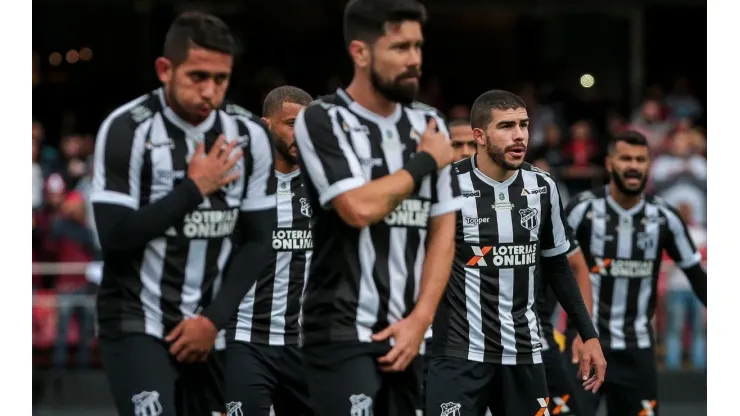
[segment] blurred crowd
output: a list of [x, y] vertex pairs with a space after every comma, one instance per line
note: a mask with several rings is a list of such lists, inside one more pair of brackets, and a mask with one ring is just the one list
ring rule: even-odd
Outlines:
[[[551, 173], [558, 183], [566, 203], [568, 197], [604, 183], [608, 179], [603, 162], [608, 137], [615, 132], [626, 129], [638, 130], [648, 138], [653, 153], [653, 166], [647, 189], [679, 209], [706, 261], [706, 191], [707, 183], [705, 115], [702, 103], [691, 93], [687, 79], [679, 78], [666, 91], [660, 86], [652, 86], [647, 91], [642, 102], [629, 114], [621, 114], [609, 107], [589, 105], [588, 94], [581, 98], [558, 94], [555, 90], [546, 95], [527, 82], [516, 92], [526, 101], [531, 122], [528, 158], [531, 163]], [[93, 171], [94, 135], [69, 131], [56, 136], [46, 131], [41, 121], [34, 121], [32, 137], [33, 151], [32, 171], [33, 211], [33, 263], [89, 263], [100, 259], [100, 251], [95, 232], [89, 198]], [[62, 372], [70, 363], [83, 367], [89, 366], [92, 358], [94, 310], [91, 300], [95, 290], [94, 280], [80, 268], [52, 268], [33, 276], [34, 304], [34, 349], [51, 352], [51, 367]], [[688, 366], [701, 369], [706, 367], [706, 320], [704, 307], [695, 298], [687, 280], [679, 270], [667, 261], [659, 285], [659, 310], [654, 323], [665, 365], [673, 370]], [[421, 92], [420, 101], [444, 110], [454, 135], [471, 153], [475, 151], [469, 126], [469, 104], [446, 104], [441, 86], [432, 79]], [[277, 74], [263, 84], [264, 93], [286, 82]], [[333, 78], [327, 84], [330, 92], [339, 82]], [[564, 323], [559, 317], [556, 326], [563, 328]]]

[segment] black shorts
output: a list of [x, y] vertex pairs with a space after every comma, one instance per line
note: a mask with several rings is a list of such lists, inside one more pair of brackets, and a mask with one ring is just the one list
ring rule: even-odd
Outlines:
[[484, 415], [486, 408], [490, 408], [492, 414], [497, 416], [542, 415], [547, 408], [549, 403], [544, 364], [506, 365], [476, 362], [454, 357], [435, 357], [431, 360], [427, 382], [427, 401], [426, 412], [430, 415], [454, 416], [461, 415]]
[[185, 364], [178, 363], [168, 351], [168, 346], [164, 341], [145, 334], [129, 334], [115, 338], [104, 338], [100, 340], [100, 351], [103, 368], [107, 376], [119, 415], [200, 416], [218, 415], [225, 412], [222, 387], [223, 377], [221, 366], [212, 355], [206, 363]]
[[550, 336], [547, 341], [550, 348], [541, 352], [542, 357], [545, 367], [548, 391], [550, 395], [550, 413], [553, 415], [575, 415], [582, 416], [582, 407], [580, 401], [582, 396], [581, 392], [585, 392], [582, 384], [578, 382], [576, 374], [577, 368], [569, 365], [567, 361], [570, 356], [566, 356], [560, 351], [558, 346]]
[[229, 415], [269, 416], [271, 408], [274, 404], [275, 416], [309, 416], [313, 414], [308, 401], [308, 395], [301, 350], [296, 346], [270, 346], [233, 341], [226, 344], [225, 395]]
[[325, 344], [307, 345], [303, 346], [304, 359], [310, 395], [315, 414], [323, 416], [369, 416], [373, 415], [394, 416], [415, 416], [420, 394], [420, 366], [418, 360], [414, 360], [405, 371], [394, 373], [381, 372], [376, 361], [392, 348], [386, 343], [362, 343], [350, 341]]
[[[608, 416], [634, 415], [635, 414], [657, 416], [659, 412], [657, 397], [657, 363], [653, 347], [642, 349], [613, 350], [605, 349], [603, 351], [607, 364], [605, 382], [596, 394], [580, 390], [582, 395], [580, 402], [586, 416], [595, 416], [602, 397], [606, 399], [607, 412]], [[569, 362], [574, 375], [577, 367]], [[566, 357], [570, 355], [570, 350], [566, 349]]]

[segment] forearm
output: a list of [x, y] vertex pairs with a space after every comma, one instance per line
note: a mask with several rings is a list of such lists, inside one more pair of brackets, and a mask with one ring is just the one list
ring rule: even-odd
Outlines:
[[438, 305], [447, 286], [451, 270], [455, 247], [455, 212], [433, 218], [430, 230], [430, 236], [423, 267], [418, 300], [412, 313], [427, 324], [431, 325]]
[[256, 212], [251, 212], [241, 215], [249, 215], [252, 228], [242, 226], [244, 241], [236, 250], [230, 259], [227, 270], [225, 270], [223, 282], [215, 298], [202, 314], [214, 323], [217, 329], [222, 329], [228, 324], [229, 320], [236, 311], [238, 306], [270, 262], [271, 244], [269, 225], [274, 224], [274, 218], [272, 221], [268, 210]]
[[593, 309], [592, 289], [589, 270], [580, 247], [568, 256], [568, 261], [572, 270], [573, 270], [577, 284], [580, 290], [583, 300], [585, 306], [590, 315], [592, 313]]
[[707, 302], [707, 277], [706, 272], [700, 264], [697, 264], [693, 266], [683, 270], [691, 285], [696, 295], [706, 308]]
[[337, 211], [345, 222], [357, 228], [362, 228], [380, 221], [390, 213], [419, 186], [425, 176], [437, 172], [437, 165], [433, 158], [427, 152], [421, 152], [409, 161], [402, 169], [395, 173], [369, 182], [360, 187], [350, 190], [335, 198], [332, 202]]
[[547, 282], [552, 288], [558, 301], [575, 325], [581, 338], [585, 341], [592, 338], [597, 338], [597, 334], [585, 305], [574, 275], [566, 257], [564, 254], [558, 256], [542, 258], [542, 269]]
[[132, 250], [142, 247], [155, 238], [161, 236], [166, 230], [184, 217], [187, 213], [192, 211], [202, 202], [203, 198], [197, 186], [190, 179], [186, 179], [166, 196], [158, 201], [135, 210], [126, 207], [100, 202], [93, 203], [95, 221], [101, 247], [106, 251], [121, 251]]

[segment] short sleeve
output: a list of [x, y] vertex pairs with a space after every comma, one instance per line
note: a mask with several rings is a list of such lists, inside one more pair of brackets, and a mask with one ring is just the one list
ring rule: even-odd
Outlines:
[[237, 118], [248, 130], [250, 140], [248, 150], [245, 154], [245, 184], [244, 195], [241, 206], [241, 211], [256, 211], [274, 208], [277, 204], [276, 191], [276, 181], [274, 167], [274, 141], [268, 129], [262, 124], [243, 117]]
[[665, 248], [668, 254], [679, 268], [686, 269], [700, 263], [702, 259], [701, 253], [697, 249], [691, 237], [686, 225], [677, 212], [671, 207], [659, 205], [659, 209], [661, 213], [666, 219], [668, 234]]
[[550, 191], [550, 211], [546, 222], [546, 226], [541, 230], [542, 254], [543, 257], [554, 257], [568, 252], [570, 245], [568, 235], [568, 229], [565, 220], [565, 213], [556, 183], [550, 177], [545, 177]]
[[367, 181], [360, 163], [341, 125], [337, 107], [326, 107], [319, 103], [308, 106], [299, 113], [295, 125], [295, 138], [299, 151], [302, 169], [307, 174], [317, 191], [321, 206], [327, 207], [334, 198], [346, 192], [363, 186]]
[[138, 124], [129, 117], [127, 112], [118, 113], [114, 112], [102, 124], [97, 134], [94, 154], [93, 177], [91, 196], [91, 202], [124, 206], [135, 210], [139, 208], [140, 200], [140, 191], [145, 137], [151, 126], [152, 120], [150, 119]]
[[588, 210], [591, 205], [591, 201], [593, 197], [593, 193], [591, 191], [587, 191], [582, 193], [571, 199], [565, 211], [565, 221], [568, 228], [569, 235], [576, 244], [579, 244], [577, 240], [578, 233]]
[[[439, 171], [435, 177], [436, 181], [435, 186], [436, 190], [430, 211], [430, 216], [434, 217], [443, 215], [447, 213], [459, 211], [463, 204], [463, 196], [462, 198], [456, 171], [453, 165], [448, 165]], [[437, 122], [438, 129], [449, 137], [449, 134], [444, 120], [441, 116], [433, 115]]]

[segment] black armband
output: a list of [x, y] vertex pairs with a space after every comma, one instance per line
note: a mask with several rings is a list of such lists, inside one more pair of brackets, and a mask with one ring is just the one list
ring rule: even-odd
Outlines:
[[437, 164], [433, 157], [428, 152], [420, 152], [415, 154], [413, 158], [408, 161], [404, 166], [403, 169], [409, 172], [413, 179], [414, 180], [415, 188], [419, 186], [424, 177], [437, 171]]

